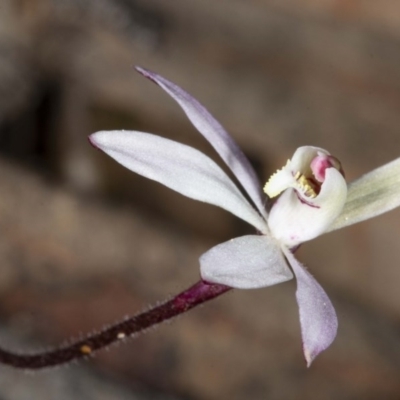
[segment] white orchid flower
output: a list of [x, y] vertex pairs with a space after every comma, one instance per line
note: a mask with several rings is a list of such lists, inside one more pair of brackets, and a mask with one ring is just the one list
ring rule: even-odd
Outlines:
[[270, 198], [279, 196], [268, 213], [265, 207], [265, 198], [255, 172], [244, 154], [234, 140], [201, 104], [178, 86], [156, 74], [141, 68], [136, 68], [140, 73], [160, 86], [178, 103], [197, 130], [208, 140], [231, 170], [248, 196], [248, 200], [221, 168], [208, 157], [194, 148], [148, 133], [133, 131], [101, 131], [90, 136], [90, 142], [127, 168], [141, 175], [158, 182], [188, 197], [221, 207], [254, 226], [257, 232], [253, 235], [239, 237], [213, 247], [200, 257], [200, 273], [204, 281], [242, 289], [266, 287], [290, 280], [295, 275], [297, 282], [296, 296], [299, 310], [304, 353], [308, 366], [319, 353], [327, 348], [335, 338], [338, 324], [334, 307], [323, 289], [293, 255], [294, 250], [302, 243], [325, 233], [377, 215], [400, 205], [400, 163], [399, 159], [366, 175], [347, 188], [339, 161], [325, 150], [309, 146], [299, 148], [283, 168], [272, 176], [263, 189]]

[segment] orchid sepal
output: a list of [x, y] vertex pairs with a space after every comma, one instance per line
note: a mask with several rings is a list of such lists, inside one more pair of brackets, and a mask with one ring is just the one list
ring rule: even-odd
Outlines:
[[328, 348], [336, 337], [338, 326], [338, 319], [334, 308], [329, 298], [323, 289], [301, 263], [297, 260], [289, 249], [283, 247], [282, 249], [296, 277], [297, 286], [296, 297], [299, 309], [300, 322], [303, 345], [303, 351], [308, 368], [319, 353]]
[[90, 135], [89, 139], [92, 144], [132, 171], [163, 184], [172, 189], [190, 198], [212, 204], [221, 207], [249, 223], [262, 233], [266, 233], [268, 229], [266, 222], [249, 203], [232, 181], [215, 162], [199, 151], [189, 146], [152, 134], [135, 131], [101, 131]]
[[259, 180], [251, 164], [241, 149], [233, 138], [211, 114], [201, 103], [177, 85], [163, 77], [151, 71], [141, 67], [135, 67], [138, 72], [158, 85], [177, 102], [195, 127], [214, 148], [239, 181], [256, 207], [259, 213], [265, 218], [267, 217], [264, 198], [263, 198]]
[[349, 184], [346, 202], [342, 211], [338, 217], [333, 221], [332, 225], [328, 228], [327, 232], [334, 231], [374, 217], [382, 214], [400, 206], [400, 157], [388, 163], [375, 169]]

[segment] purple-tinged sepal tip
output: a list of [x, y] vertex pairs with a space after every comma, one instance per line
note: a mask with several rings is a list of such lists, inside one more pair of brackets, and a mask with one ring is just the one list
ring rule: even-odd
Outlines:
[[338, 323], [336, 312], [329, 298], [323, 289], [319, 284], [305, 268], [293, 255], [291, 251], [283, 247], [282, 249], [296, 277], [297, 283], [296, 299], [298, 304], [304, 355], [308, 366], [309, 367], [315, 358], [320, 353], [329, 347], [335, 338], [337, 333]]

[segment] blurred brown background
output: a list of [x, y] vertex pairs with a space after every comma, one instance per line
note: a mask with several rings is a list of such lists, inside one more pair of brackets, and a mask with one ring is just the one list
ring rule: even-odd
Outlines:
[[[1, 345], [21, 351], [47, 348], [136, 312], [189, 286], [198, 279], [198, 256], [210, 246], [249, 231], [247, 226], [220, 209], [189, 200], [159, 185], [132, 174], [89, 146], [86, 135], [100, 129], [134, 129], [156, 133], [192, 145], [217, 159], [208, 144], [197, 134], [175, 103], [159, 89], [133, 71], [132, 65], [145, 65], [177, 83], [201, 100], [242, 146], [264, 182], [299, 146], [309, 144], [326, 148], [342, 161], [349, 181], [400, 155], [400, 3], [395, 1], [347, 0], [270, 1], [210, 0], [1, 0], [0, 5], [0, 291]], [[336, 341], [307, 371], [302, 355], [294, 281], [263, 290], [235, 291], [141, 338], [104, 352], [88, 362], [29, 375], [2, 366], [0, 376], [0, 397], [7, 400], [88, 399], [255, 399], [400, 399], [400, 346], [400, 215], [398, 211], [320, 238], [303, 246], [299, 255], [328, 292], [338, 311], [340, 326]]]

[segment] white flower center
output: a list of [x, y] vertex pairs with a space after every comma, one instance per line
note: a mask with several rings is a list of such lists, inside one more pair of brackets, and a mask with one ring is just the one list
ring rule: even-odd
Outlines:
[[344, 175], [339, 160], [321, 149], [316, 154], [310, 161], [306, 158], [299, 169], [294, 165], [299, 163], [288, 160], [285, 166], [272, 175], [264, 187], [264, 191], [270, 198], [274, 198], [288, 188], [292, 188], [296, 190], [300, 196], [310, 199], [316, 198], [321, 189], [322, 184], [325, 179], [325, 172], [327, 168], [335, 168]]
[[345, 203], [347, 195], [347, 188], [340, 162], [325, 150], [309, 146], [305, 146], [297, 149], [292, 158], [284, 167], [271, 176], [264, 188], [264, 192], [271, 198], [279, 196], [271, 208], [268, 219], [268, 224], [272, 235], [287, 247], [292, 248], [303, 242], [314, 238], [325, 232], [341, 212]]

